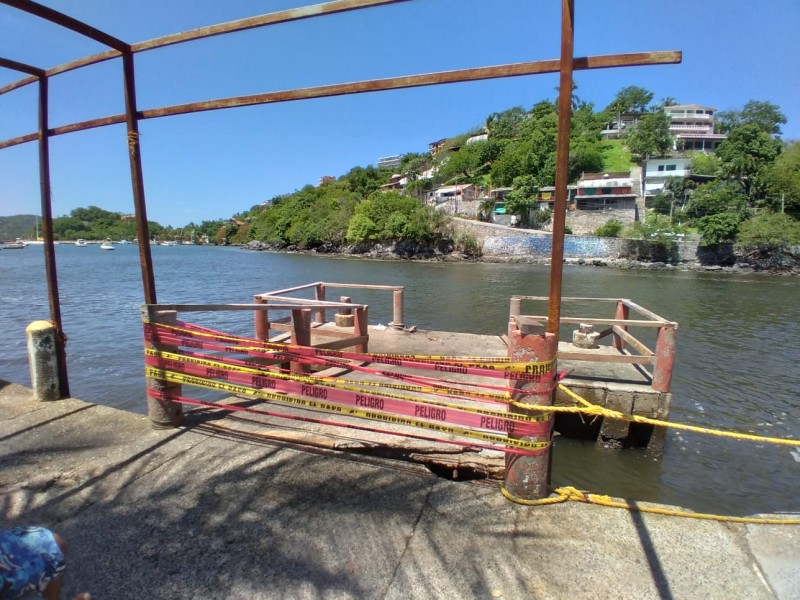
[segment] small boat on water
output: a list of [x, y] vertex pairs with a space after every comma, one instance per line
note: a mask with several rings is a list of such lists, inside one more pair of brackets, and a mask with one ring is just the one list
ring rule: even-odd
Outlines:
[[115, 250], [115, 247], [110, 239], [108, 239], [101, 243], [100, 248], [102, 250]]
[[87, 247], [88, 245], [85, 239], [77, 239], [75, 243], [75, 246], [78, 247]]
[[8, 250], [13, 249], [25, 249], [27, 245], [21, 238], [16, 238], [15, 242], [4, 242], [2, 245], [2, 249]]
[[178, 245], [177, 241], [163, 241], [159, 243], [161, 244], [159, 245], [166, 246], [176, 246]]

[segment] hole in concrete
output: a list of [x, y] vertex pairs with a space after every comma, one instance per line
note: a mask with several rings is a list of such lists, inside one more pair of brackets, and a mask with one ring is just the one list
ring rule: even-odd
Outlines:
[[451, 465], [432, 463], [426, 463], [425, 466], [434, 474], [445, 479], [453, 481], [467, 481], [482, 480], [487, 478], [487, 473], [482, 470], [470, 467], [464, 466], [455, 467]]

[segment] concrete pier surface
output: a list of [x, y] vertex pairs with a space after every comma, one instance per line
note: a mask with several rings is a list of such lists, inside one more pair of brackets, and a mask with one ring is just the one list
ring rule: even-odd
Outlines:
[[144, 598], [164, 599], [473, 598], [800, 598], [800, 527], [728, 524], [651, 515], [572, 502], [532, 508], [505, 501], [494, 482], [450, 482], [412, 464], [275, 442], [257, 432], [218, 427], [205, 413], [188, 413], [185, 428], [155, 431], [144, 416], [71, 399], [45, 403], [33, 402], [31, 389], [0, 381], [0, 512], [3, 526], [40, 523], [61, 533], [70, 545], [66, 598], [87, 590], [97, 599]]

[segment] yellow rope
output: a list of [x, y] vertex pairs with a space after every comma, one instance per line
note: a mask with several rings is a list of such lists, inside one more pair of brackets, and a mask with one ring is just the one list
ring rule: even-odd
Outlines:
[[800, 446], [800, 440], [788, 438], [787, 439], [762, 436], [728, 431], [664, 421], [635, 415], [629, 416], [617, 411], [592, 404], [560, 383], [559, 388], [583, 406], [566, 407], [544, 406], [533, 405], [512, 401], [511, 404], [522, 409], [586, 414], [596, 417], [600, 416], [632, 422], [647, 424], [735, 439], [791, 446]]
[[504, 497], [513, 502], [528, 506], [538, 506], [555, 504], [570, 501], [580, 502], [614, 508], [620, 508], [642, 513], [657, 514], [668, 516], [725, 522], [752, 524], [791, 525], [800, 525], [800, 518], [738, 517], [691, 512], [687, 511], [652, 507], [633, 506], [627, 502], [614, 500], [609, 496], [593, 494], [579, 490], [570, 486], [561, 487], [554, 490], [554, 496], [537, 500], [529, 500], [517, 497], [510, 492], [501, 484], [500, 490]]

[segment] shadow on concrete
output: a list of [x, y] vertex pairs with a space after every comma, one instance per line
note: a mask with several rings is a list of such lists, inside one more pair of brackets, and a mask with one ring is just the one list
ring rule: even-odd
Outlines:
[[[58, 415], [54, 417], [37, 423], [31, 426], [14, 432], [4, 436], [0, 437], [0, 441], [4, 441], [17, 436], [28, 433], [36, 429], [47, 425], [59, 420], [92, 408], [95, 406], [91, 404], [87, 404], [86, 406], [80, 407], [72, 411]], [[2, 388], [1, 384], [0, 388]]]
[[628, 501], [632, 508], [630, 514], [643, 549], [652, 576], [652, 580], [658, 592], [660, 600], [672, 600], [674, 597], [671, 590], [667, 576], [660, 560], [647, 526], [644, 521], [642, 513], [638, 511], [638, 503], [635, 501]]

